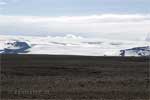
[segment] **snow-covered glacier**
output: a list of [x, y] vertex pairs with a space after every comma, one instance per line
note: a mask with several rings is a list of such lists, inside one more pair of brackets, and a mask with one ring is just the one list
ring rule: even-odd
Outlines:
[[54, 36], [56, 37], [48, 36], [43, 37], [37, 36], [16, 36], [4, 35], [0, 35], [0, 53], [3, 54], [45, 54], [64, 55], [74, 55], [101, 56], [150, 56], [150, 42], [148, 41], [140, 40], [142, 41], [137, 41], [117, 40], [113, 40], [102, 38], [90, 38], [78, 36], [70, 35], [71, 34], [64, 36]]

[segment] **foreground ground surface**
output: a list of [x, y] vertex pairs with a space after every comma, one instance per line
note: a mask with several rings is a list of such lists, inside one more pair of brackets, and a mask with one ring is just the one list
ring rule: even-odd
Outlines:
[[80, 56], [50, 55], [0, 55], [1, 59], [1, 99], [19, 99], [17, 100], [25, 99], [37, 99], [41, 100], [45, 99], [60, 100], [116, 100], [150, 100], [150, 96], [149, 69], [150, 69], [149, 62], [149, 57], [96, 57]]

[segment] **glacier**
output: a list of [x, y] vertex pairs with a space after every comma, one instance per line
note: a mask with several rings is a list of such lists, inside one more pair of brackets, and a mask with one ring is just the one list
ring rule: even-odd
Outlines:
[[138, 41], [120, 40], [113, 40], [102, 38], [92, 38], [77, 36], [70, 34], [69, 34], [65, 36], [41, 36], [43, 37], [37, 36], [22, 36], [4, 35], [0, 35], [0, 53], [3, 54], [41, 54], [60, 55], [75, 55], [94, 56], [150, 56], [150, 42], [145, 40]]

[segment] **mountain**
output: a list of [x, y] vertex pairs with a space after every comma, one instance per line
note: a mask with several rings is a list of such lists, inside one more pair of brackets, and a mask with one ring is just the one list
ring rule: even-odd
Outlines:
[[59, 55], [57, 54], [64, 55], [77, 55], [103, 56], [145, 56], [149, 56], [150, 54], [149, 45], [150, 47], [150, 42], [146, 41], [135, 41], [117, 40], [113, 40], [101, 38], [90, 38], [72, 35], [67, 35], [62, 37], [58, 36], [54, 37], [50, 36], [41, 37], [33, 36], [12, 36], [0, 35], [0, 53], [9, 54], [48, 54]]
[[119, 51], [121, 52], [120, 55], [123, 56], [150, 56], [150, 46], [145, 46], [147, 47], [137, 47], [129, 49], [121, 50]]
[[9, 40], [9, 41], [5, 43], [5, 47], [6, 46], [2, 51], [1, 49], [1, 53], [6, 54], [12, 54], [25, 53], [29, 52], [30, 51], [25, 51], [30, 48], [29, 44], [27, 42], [15, 40]]

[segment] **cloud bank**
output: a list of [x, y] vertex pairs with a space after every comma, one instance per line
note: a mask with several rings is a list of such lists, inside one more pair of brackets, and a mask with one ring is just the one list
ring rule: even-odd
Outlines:
[[139, 39], [143, 38], [146, 34], [150, 32], [150, 14], [104, 14], [100, 15], [82, 16], [66, 16], [54, 17], [34, 16], [7, 16], [1, 15], [0, 18], [0, 34], [9, 34], [20, 33], [28, 35], [43, 35], [41, 34], [48, 35], [59, 35], [72, 34], [84, 36], [103, 37], [111, 38], [130, 39]]

